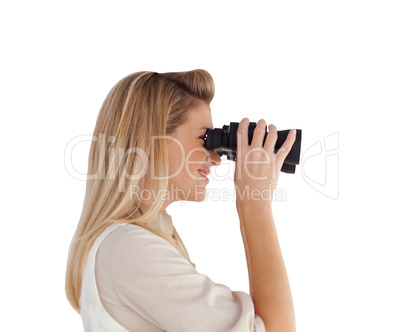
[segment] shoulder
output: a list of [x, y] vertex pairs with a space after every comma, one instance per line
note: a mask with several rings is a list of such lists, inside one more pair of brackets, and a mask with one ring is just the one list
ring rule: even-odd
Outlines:
[[149, 241], [158, 241], [163, 238], [143, 227], [136, 225], [127, 223], [121, 225], [112, 230], [104, 239], [102, 242], [102, 246], [117, 246], [120, 244], [128, 244], [133, 245], [139, 242], [148, 240]]
[[153, 232], [143, 227], [136, 225], [127, 223], [120, 226], [111, 231], [104, 239], [101, 244], [102, 247], [108, 247], [109, 249], [118, 250], [122, 247], [129, 247], [133, 249], [142, 247], [142, 245], [147, 244], [162, 244], [170, 246], [170, 242]]
[[137, 225], [129, 224], [124, 224], [111, 232], [105, 237], [100, 246], [97, 255], [97, 263], [101, 261], [106, 262], [112, 267], [116, 268], [116, 264], [121, 268], [138, 265], [147, 266], [152, 265], [154, 266], [173, 261], [193, 267], [177, 250], [170, 242], [149, 230]]

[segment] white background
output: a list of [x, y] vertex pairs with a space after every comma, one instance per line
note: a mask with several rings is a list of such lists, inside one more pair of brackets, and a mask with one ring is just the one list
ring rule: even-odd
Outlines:
[[[28, 1], [2, 2], [0, 9], [1, 54], [1, 169], [2, 179], [1, 284], [2, 325], [8, 331], [83, 331], [79, 315], [69, 306], [64, 294], [64, 276], [68, 247], [80, 215], [85, 191], [85, 183], [73, 177], [65, 168], [65, 150], [69, 142], [79, 135], [92, 134], [99, 109], [108, 92], [118, 80], [135, 71], [180, 71], [202, 68], [210, 72], [216, 84], [216, 95], [211, 105], [215, 127], [240, 121], [244, 116], [255, 122], [263, 118], [280, 130], [298, 128], [303, 130], [302, 158], [295, 175], [281, 174], [279, 185], [286, 193], [286, 201], [274, 202], [274, 214], [291, 284], [299, 332], [402, 331], [401, 206], [401, 138], [399, 113], [402, 109], [402, 14], [400, 1], [349, 1]], [[234, 290], [248, 291], [247, 269], [233, 196], [227, 200], [172, 205], [168, 208], [198, 270]], [[223, 160], [222, 165], [213, 172], [207, 188], [233, 189], [233, 162]], [[90, 141], [76, 146], [71, 159], [77, 171], [85, 175]], [[228, 178], [221, 179], [226, 167]]]

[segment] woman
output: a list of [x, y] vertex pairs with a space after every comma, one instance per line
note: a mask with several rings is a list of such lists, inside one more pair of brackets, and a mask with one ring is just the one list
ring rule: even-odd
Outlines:
[[[205, 149], [203, 143], [207, 128], [214, 128], [209, 105], [214, 95], [214, 84], [211, 76], [204, 70], [171, 73], [137, 72], [122, 79], [112, 88], [102, 106], [98, 117], [90, 150], [86, 193], [81, 217], [70, 247], [66, 276], [66, 294], [73, 308], [82, 314], [85, 331], [207, 331], [295, 331], [295, 320], [290, 288], [275, 229], [270, 198], [275, 187], [280, 169], [295, 140], [295, 135], [290, 132], [279, 153], [273, 154], [273, 148], [277, 139], [275, 126], [270, 125], [266, 143], [262, 146], [266, 124], [263, 119], [258, 122], [251, 145], [247, 143], [249, 119], [245, 118], [240, 122], [237, 134], [238, 147], [235, 174], [236, 203], [249, 271], [250, 295], [243, 292], [232, 291], [224, 285], [216, 284], [206, 276], [198, 273], [166, 210], [171, 203], [181, 200], [202, 201], [206, 194], [205, 188], [210, 167], [220, 165], [220, 156], [216, 153]], [[254, 192], [252, 199], [247, 193]]]

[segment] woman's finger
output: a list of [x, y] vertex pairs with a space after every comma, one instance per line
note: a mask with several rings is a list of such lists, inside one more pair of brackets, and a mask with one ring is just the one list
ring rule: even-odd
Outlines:
[[252, 148], [257, 148], [255, 147], [261, 148], [263, 145], [263, 141], [266, 131], [266, 121], [263, 119], [262, 119], [258, 121], [257, 125], [254, 130], [251, 144]]
[[295, 141], [296, 137], [296, 129], [292, 129], [294, 130], [290, 130], [285, 141], [280, 148], [276, 153], [277, 165], [281, 167], [286, 157], [289, 153]]
[[269, 152], [273, 151], [278, 137], [277, 134], [277, 127], [272, 124], [271, 123], [268, 127], [268, 132], [266, 140], [264, 146], [264, 148], [268, 149]]
[[248, 135], [249, 119], [247, 118], [243, 118], [239, 124], [236, 135], [237, 135], [237, 150], [236, 157], [237, 159], [242, 156], [243, 151], [247, 151], [248, 145]]

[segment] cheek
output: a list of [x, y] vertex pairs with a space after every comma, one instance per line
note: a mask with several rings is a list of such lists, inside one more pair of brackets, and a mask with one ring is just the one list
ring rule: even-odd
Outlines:
[[205, 151], [200, 149], [192, 149], [194, 150], [186, 151], [185, 167], [193, 173], [198, 172], [197, 169], [201, 167], [201, 163], [206, 159]]
[[199, 176], [197, 169], [200, 168], [202, 161], [206, 160], [207, 156], [204, 148], [196, 146], [196, 147], [183, 144], [182, 149], [178, 147], [173, 145], [169, 151], [169, 173], [173, 182], [179, 182], [186, 181], [190, 180], [195, 181], [194, 176]]
[[184, 167], [185, 153], [184, 155], [185, 150], [181, 147], [177, 146], [177, 144], [170, 144], [169, 146], [168, 144], [168, 149], [169, 169], [169, 173], [170, 175], [174, 174], [180, 169]]

